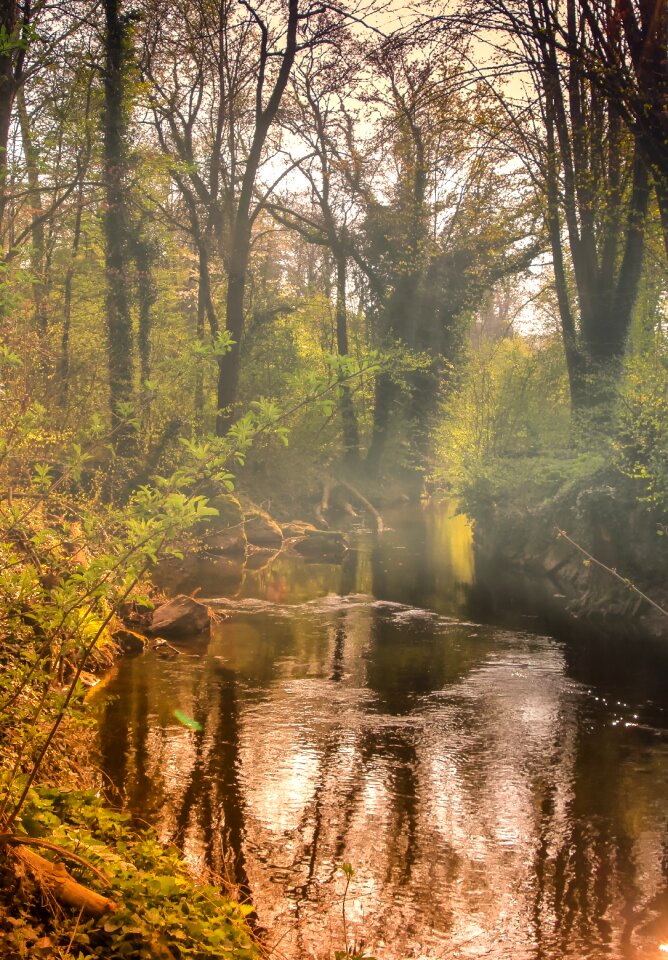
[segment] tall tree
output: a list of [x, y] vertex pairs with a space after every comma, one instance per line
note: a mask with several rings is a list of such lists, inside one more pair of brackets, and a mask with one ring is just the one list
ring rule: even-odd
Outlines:
[[0, 4], [0, 33], [2, 40], [0, 47], [0, 231], [3, 230], [7, 198], [8, 146], [15, 98], [26, 77], [24, 69], [26, 55], [31, 34], [31, 7], [28, 0], [22, 5], [15, 0], [3, 0]]
[[104, 103], [103, 129], [104, 139], [104, 167], [103, 172], [106, 208], [104, 218], [105, 242], [107, 340], [110, 408], [116, 448], [121, 454], [127, 452], [131, 442], [131, 431], [128, 425], [134, 394], [134, 338], [128, 291], [128, 215], [126, 205], [127, 178], [126, 69], [126, 56], [128, 45], [127, 21], [122, 13], [120, 0], [104, 0], [105, 26]]
[[[348, 277], [352, 243], [351, 230], [355, 207], [341, 169], [347, 161], [345, 127], [350, 117], [345, 105], [346, 91], [350, 91], [358, 60], [350, 46], [328, 48], [328, 55], [313, 53], [306, 58], [294, 78], [295, 109], [282, 121], [306, 155], [298, 161], [298, 168], [308, 184], [309, 201], [305, 207], [289, 197], [272, 201], [269, 209], [279, 222], [300, 233], [308, 242], [329, 249], [334, 267], [334, 309], [336, 348], [339, 358], [347, 358], [351, 352], [348, 325]], [[351, 386], [341, 375], [340, 403], [345, 464], [353, 469], [358, 465], [360, 453], [359, 428]]]
[[[624, 122], [638, 143], [643, 159], [651, 173], [660, 212], [665, 249], [668, 257], [668, 4], [663, 0], [620, 0], [613, 6], [589, 3], [584, 0], [571, 0], [571, 12], [566, 22], [556, 24], [557, 32], [555, 40], [563, 54], [568, 57], [573, 70], [577, 70], [586, 81], [597, 88]], [[574, 32], [571, 25], [579, 21], [582, 25], [581, 33]], [[586, 27], [586, 42], [581, 42]]]
[[490, 137], [482, 120], [495, 111], [483, 87], [469, 89], [467, 98], [461, 92], [467, 72], [463, 57], [457, 64], [450, 49], [447, 63], [438, 50], [420, 51], [419, 37], [414, 47], [395, 41], [382, 44], [371, 54], [371, 64], [379, 79], [373, 99], [378, 109], [378, 152], [383, 155], [386, 181], [382, 190], [359, 189], [360, 177], [352, 174], [349, 185], [358, 190], [365, 209], [365, 242], [359, 262], [369, 278], [378, 340], [386, 348], [398, 347], [410, 357], [421, 357], [415, 369], [401, 378], [384, 372], [377, 378], [372, 437], [366, 461], [371, 474], [379, 475], [390, 435], [404, 438], [413, 459], [411, 470], [418, 480], [428, 451], [430, 427], [447, 364], [456, 357], [463, 318], [501, 277], [525, 269], [536, 254], [535, 227], [525, 198], [522, 178], [512, 169], [499, 173], [510, 157], [498, 138]]
[[[300, 13], [299, 0], [288, 0], [288, 13], [284, 45], [281, 51], [272, 50], [270, 44], [270, 27], [258, 10], [243, 0], [259, 29], [261, 36], [255, 86], [255, 107], [253, 128], [246, 161], [232, 203], [226, 306], [226, 326], [233, 340], [232, 348], [221, 360], [219, 368], [217, 433], [223, 434], [233, 418], [239, 378], [241, 341], [244, 327], [244, 299], [250, 258], [252, 225], [261, 207], [254, 198], [256, 182], [268, 133], [275, 119], [293, 67], [298, 46], [297, 32], [300, 22], [308, 19], [309, 13]], [[267, 98], [265, 89], [272, 54], [278, 56], [279, 68]]]
[[[583, 407], [609, 399], [616, 372], [624, 353], [642, 272], [646, 218], [651, 184], [641, 142], [627, 131], [614, 104], [595, 79], [581, 68], [593, 39], [587, 3], [571, 0], [564, 6], [554, 0], [527, 0], [520, 3], [491, 0], [484, 5], [486, 22], [507, 32], [511, 38], [505, 52], [530, 81], [535, 104], [523, 106], [521, 120], [506, 103], [506, 112], [522, 140], [544, 199], [546, 227], [550, 242], [564, 347], [574, 407]], [[618, 16], [607, 10], [608, 41], [622, 58], [623, 46]], [[497, 17], [490, 20], [490, 9]]]
[[[268, 166], [270, 137], [297, 55], [326, 41], [338, 29], [343, 17], [324, 8], [289, 0], [287, 7], [268, 1], [214, 4], [200, 0], [190, 17], [174, 25], [174, 32], [165, 32], [163, 20], [155, 30], [148, 30], [144, 53], [144, 71], [152, 86], [152, 104], [161, 148], [173, 159], [172, 176], [182, 196], [187, 226], [197, 250], [199, 263], [198, 329], [207, 317], [214, 338], [223, 326], [212, 292], [211, 263], [214, 254], [223, 261], [226, 277], [224, 324], [231, 339], [231, 348], [218, 357], [217, 408], [217, 432], [222, 435], [231, 423], [237, 398], [244, 323], [245, 295], [251, 255], [253, 228], [276, 183], [288, 172], [285, 166], [268, 174], [273, 183], [262, 183], [262, 170]], [[179, 63], [174, 59], [174, 36], [178, 37]]]

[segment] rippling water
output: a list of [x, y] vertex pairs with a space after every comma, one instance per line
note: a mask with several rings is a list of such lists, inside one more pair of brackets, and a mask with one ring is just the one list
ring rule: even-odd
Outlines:
[[[310, 565], [282, 558], [264, 569], [244, 573], [223, 562], [198, 562], [167, 574], [176, 590], [201, 585], [223, 617], [208, 643], [191, 644], [183, 655], [168, 659], [153, 654], [126, 660], [105, 689], [100, 711], [102, 764], [135, 813], [183, 848], [195, 870], [222, 872], [248, 890], [279, 958], [325, 958], [348, 946], [384, 960], [411, 958], [659, 958], [668, 937], [668, 727], [664, 710], [667, 652], [599, 638], [555, 638], [478, 622], [470, 598], [474, 571], [466, 522], [441, 510], [406, 511], [379, 546], [363, 534], [342, 565]], [[187, 729], [173, 717], [176, 708], [198, 721], [200, 730]], [[342, 864], [354, 870], [349, 883]]]

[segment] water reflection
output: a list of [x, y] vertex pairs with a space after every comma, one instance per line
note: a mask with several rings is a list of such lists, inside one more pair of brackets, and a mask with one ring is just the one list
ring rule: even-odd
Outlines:
[[[590, 659], [584, 685], [568, 644], [454, 619], [466, 609], [467, 556], [461, 527], [422, 513], [381, 547], [351, 552], [342, 566], [308, 565], [295, 588], [289, 564], [278, 570], [288, 595], [267, 600], [271, 571], [245, 582], [204, 652], [167, 660], [150, 655], [123, 663], [102, 704], [101, 755], [106, 771], [127, 797], [131, 809], [183, 846], [195, 869], [223, 871], [251, 890], [261, 924], [270, 930], [279, 956], [321, 958], [361, 940], [375, 957], [657, 958], [659, 943], [668, 941], [668, 748], [657, 704], [611, 700], [605, 687], [613, 668], [606, 662], [603, 687], [596, 687]], [[187, 730], [173, 718], [177, 707], [196, 719], [202, 730]], [[346, 862], [355, 870], [342, 913]], [[666, 654], [656, 652], [655, 670], [665, 669]]]

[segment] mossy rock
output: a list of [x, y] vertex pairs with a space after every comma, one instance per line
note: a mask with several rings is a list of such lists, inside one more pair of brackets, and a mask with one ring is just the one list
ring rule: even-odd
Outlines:
[[283, 534], [279, 525], [269, 514], [258, 508], [246, 511], [244, 526], [247, 542], [251, 545], [257, 547], [280, 549], [283, 542]]
[[209, 505], [218, 511], [218, 515], [210, 518], [206, 525], [203, 540], [204, 549], [210, 553], [240, 555], [246, 552], [246, 534], [243, 509], [237, 498], [230, 494], [220, 494], [209, 501]]

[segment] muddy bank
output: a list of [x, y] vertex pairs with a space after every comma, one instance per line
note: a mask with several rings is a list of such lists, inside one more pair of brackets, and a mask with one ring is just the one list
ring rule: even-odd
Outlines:
[[603, 482], [579, 489], [569, 488], [548, 502], [523, 504], [504, 499], [493, 500], [477, 509], [474, 518], [477, 597], [491, 607], [501, 602], [507, 609], [509, 601], [526, 610], [543, 612], [554, 618], [579, 622], [610, 634], [668, 639], [668, 615], [657, 608], [668, 609], [668, 535], [657, 519], [629, 496], [629, 491]]

